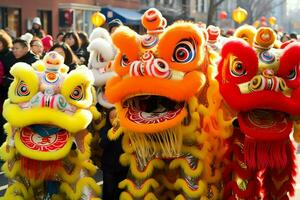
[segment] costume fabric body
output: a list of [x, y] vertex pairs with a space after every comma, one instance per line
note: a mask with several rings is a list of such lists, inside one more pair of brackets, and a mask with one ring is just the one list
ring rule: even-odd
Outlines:
[[108, 131], [112, 126], [109, 120], [109, 113], [113, 108], [114, 105], [108, 102], [104, 94], [106, 82], [111, 78], [117, 74], [111, 70], [111, 62], [115, 56], [115, 50], [110, 36], [107, 30], [100, 27], [94, 29], [90, 36], [90, 43], [87, 49], [90, 53], [90, 56], [88, 65], [94, 75], [95, 81], [94, 85], [96, 89], [97, 96], [96, 98], [98, 105], [98, 109], [101, 113], [100, 117], [94, 127], [95, 129], [92, 144], [92, 160], [103, 170], [103, 187], [102, 198], [105, 200], [110, 200], [119, 199], [121, 191], [118, 187], [118, 183], [126, 178], [128, 168], [121, 166], [119, 162], [119, 156], [123, 153], [121, 143], [121, 136], [119, 139], [111, 141], [107, 135]]
[[223, 174], [224, 188], [224, 194], [223, 199], [253, 199], [280, 200], [287, 199], [294, 194], [294, 176], [296, 172], [294, 147], [289, 137], [294, 131], [294, 138], [299, 142], [299, 126], [295, 118], [300, 114], [300, 86], [299, 67], [300, 43], [294, 43], [286, 46], [285, 49], [277, 49], [273, 48], [276, 36], [272, 29], [268, 28], [261, 28], [256, 30], [239, 29], [236, 36], [245, 40], [235, 39], [229, 42], [224, 45], [221, 54], [222, 58], [219, 64], [217, 78], [220, 85], [220, 91], [229, 107], [235, 110], [237, 119], [233, 123], [235, 127], [232, 137], [228, 139], [228, 149], [224, 161], [226, 166]]
[[[109, 80], [106, 86], [106, 95], [108, 100], [115, 104], [118, 116], [109, 132], [109, 138], [116, 139], [123, 133], [122, 145], [125, 153], [120, 157], [121, 164], [130, 166], [128, 178], [119, 183], [119, 187], [127, 190], [121, 194], [120, 199], [195, 199], [206, 198], [210, 199], [219, 198], [221, 187], [221, 166], [216, 155], [222, 155], [225, 151], [221, 142], [221, 138], [219, 133], [221, 129], [229, 135], [231, 122], [225, 122], [219, 105], [221, 97], [218, 93], [217, 82], [213, 78], [213, 68], [206, 43], [206, 33], [195, 24], [188, 22], [178, 22], [166, 28], [166, 21], [158, 10], [150, 9], [142, 16], [142, 24], [147, 30], [147, 35], [139, 35], [129, 28], [125, 26], [118, 27], [112, 36], [113, 41], [118, 50], [113, 66], [118, 76]], [[223, 123], [213, 123], [217, 121]], [[213, 95], [216, 100], [212, 99]]]
[[5, 162], [2, 168], [9, 180], [9, 186], [5, 194], [1, 199], [9, 200], [16, 199], [35, 200], [46, 199], [96, 199], [100, 192], [100, 188], [90, 176], [94, 174], [96, 170], [95, 166], [89, 160], [90, 153], [89, 144], [91, 140], [91, 135], [86, 129], [93, 117], [91, 112], [92, 98], [91, 88], [94, 80], [91, 72], [86, 67], [81, 66], [67, 75], [68, 67], [63, 64], [63, 58], [55, 52], [48, 52], [42, 61], [34, 64], [33, 67], [25, 63], [17, 63], [11, 68], [10, 72], [14, 79], [9, 89], [8, 98], [4, 104], [3, 116], [7, 121], [4, 127], [7, 134], [6, 142], [2, 145], [0, 155]]

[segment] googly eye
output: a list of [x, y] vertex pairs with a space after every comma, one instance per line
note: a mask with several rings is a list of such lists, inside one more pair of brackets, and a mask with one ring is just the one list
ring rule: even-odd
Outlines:
[[184, 40], [180, 42], [176, 45], [176, 46], [173, 53], [172, 61], [174, 61], [180, 63], [187, 63], [192, 61], [195, 57], [195, 52], [196, 54], [194, 43], [189, 40]]
[[19, 85], [17, 87], [16, 94], [19, 96], [27, 96], [31, 93], [30, 92], [27, 85], [22, 81], [20, 81]]
[[77, 86], [77, 88], [76, 86], [70, 96], [71, 99], [79, 101], [80, 100], [82, 100], [84, 95], [83, 94], [83, 90], [81, 86]]
[[294, 69], [291, 70], [287, 77], [287, 79], [291, 80], [295, 80], [297, 76], [297, 72], [295, 67]]
[[121, 59], [121, 65], [122, 67], [126, 67], [129, 63], [129, 60], [127, 56], [125, 55], [123, 55]]
[[247, 73], [246, 70], [246, 69], [243, 64], [239, 61], [234, 61], [234, 62], [232, 66], [230, 71], [231, 75], [235, 77], [239, 77], [245, 75]]

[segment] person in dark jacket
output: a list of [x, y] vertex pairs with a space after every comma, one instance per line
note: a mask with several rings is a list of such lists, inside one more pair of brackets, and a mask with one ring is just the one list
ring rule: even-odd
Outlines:
[[38, 60], [38, 59], [30, 50], [30, 43], [31, 39], [27, 41], [27, 40], [21, 38], [17, 38], [17, 39], [13, 41], [13, 45], [12, 52], [9, 52], [6, 58], [3, 63], [5, 68], [5, 74], [6, 76], [4, 80], [4, 84], [7, 90], [8, 90], [8, 88], [13, 79], [9, 72], [11, 67], [16, 63], [19, 62], [24, 62], [30, 65]]
[[35, 17], [32, 22], [32, 29], [27, 31], [27, 32], [32, 34], [32, 35], [40, 38], [41, 39], [45, 37], [45, 32], [42, 28], [42, 24], [40, 19], [39, 17]]
[[84, 32], [78, 32], [78, 35], [81, 40], [81, 46], [77, 53], [77, 55], [80, 61], [80, 64], [86, 65], [87, 67], [89, 58], [90, 55], [88, 51], [87, 50], [87, 46], [88, 48], [89, 42], [88, 35]]
[[128, 168], [121, 165], [119, 161], [119, 156], [123, 153], [122, 144], [121, 146], [122, 137], [120, 136], [117, 140], [113, 141], [109, 140], [107, 134], [109, 129], [112, 128], [112, 122], [116, 116], [116, 112], [115, 108], [105, 110], [106, 116], [106, 124], [100, 131], [100, 135], [101, 139], [100, 144], [103, 149], [103, 153], [101, 163], [103, 174], [103, 181], [102, 200], [118, 200], [122, 190], [118, 188], [118, 183], [127, 178]]
[[[119, 158], [123, 152], [122, 145], [122, 134], [118, 139], [113, 141], [109, 140], [107, 135], [108, 131], [112, 126], [113, 121], [116, 117], [116, 111], [114, 107], [110, 108], [106, 108], [102, 107], [102, 108], [106, 114], [106, 125], [100, 130], [100, 134], [101, 140], [100, 144], [103, 150], [102, 156], [101, 163], [103, 174], [103, 187], [102, 196], [103, 200], [118, 200], [122, 190], [118, 188], [118, 183], [126, 179], [128, 172], [129, 168], [121, 165], [119, 161]], [[110, 23], [108, 28], [110, 33], [112, 33], [116, 27], [117, 27], [123, 24], [119, 21], [115, 21]]]

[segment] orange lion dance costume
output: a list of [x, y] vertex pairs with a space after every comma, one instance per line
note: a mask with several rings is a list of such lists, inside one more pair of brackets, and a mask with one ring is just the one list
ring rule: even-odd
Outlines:
[[293, 188], [295, 171], [295, 156], [294, 147], [288, 136], [294, 131], [294, 138], [299, 141], [299, 126], [293, 117], [300, 115], [300, 84], [299, 67], [300, 43], [290, 44], [284, 49], [276, 49], [272, 48], [275, 41], [275, 34], [271, 28], [259, 28], [254, 35], [253, 43], [249, 44], [242, 40], [236, 39], [225, 44], [221, 54], [222, 58], [218, 68], [219, 72], [217, 78], [220, 85], [220, 91], [225, 100], [230, 107], [237, 112], [237, 118], [233, 123], [235, 127], [232, 138], [228, 140], [229, 144], [229, 148], [227, 152], [225, 162], [227, 166], [224, 172], [224, 199], [264, 199], [283, 200], [287, 199], [295, 193]]
[[[208, 142], [208, 132], [213, 125], [209, 117], [210, 110], [214, 109], [216, 115], [221, 112], [213, 106], [218, 105], [218, 101], [207, 100], [205, 91], [210, 91], [211, 97], [215, 95], [214, 91], [218, 93], [217, 82], [212, 80], [212, 70], [209, 53], [207, 49], [205, 32], [195, 24], [188, 22], [177, 22], [166, 28], [166, 21], [157, 9], [150, 9], [142, 16], [142, 24], [147, 30], [147, 35], [139, 35], [127, 27], [119, 27], [112, 36], [113, 41], [118, 50], [113, 66], [118, 76], [113, 78], [107, 83], [106, 90], [107, 99], [116, 106], [118, 117], [109, 133], [109, 138], [114, 139], [124, 132], [123, 143], [123, 148], [125, 152], [120, 158], [121, 163], [130, 166], [128, 178], [120, 183], [119, 187], [125, 189], [120, 198], [125, 200], [136, 199], [196, 199], [217, 196], [220, 191], [221, 166], [215, 159], [214, 152], [220, 152], [222, 145], [215, 145]], [[224, 128], [232, 122], [223, 122]], [[213, 88], [208, 87], [208, 82], [213, 83]], [[200, 103], [201, 99], [205, 102], [205, 106]], [[216, 134], [220, 127], [215, 127]], [[211, 140], [217, 144], [219, 140]], [[208, 74], [206, 79], [203, 71]], [[211, 106], [206, 107], [210, 102]]]

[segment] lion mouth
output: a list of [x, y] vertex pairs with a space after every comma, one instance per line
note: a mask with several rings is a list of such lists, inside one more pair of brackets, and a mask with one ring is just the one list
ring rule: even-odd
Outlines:
[[292, 131], [292, 122], [288, 114], [280, 111], [263, 109], [255, 109], [248, 112], [243, 112], [238, 115], [238, 119], [241, 129], [248, 137], [259, 140], [277, 140], [286, 139]]
[[35, 160], [58, 160], [66, 156], [66, 154], [70, 151], [72, 144], [71, 134], [64, 129], [59, 128], [55, 126], [43, 125], [32, 125], [23, 128], [15, 134], [15, 139], [16, 147], [20, 153], [22, 155], [28, 158]]
[[177, 102], [170, 99], [166, 97], [153, 95], [143, 95], [139, 96], [136, 96], [129, 98], [123, 102], [123, 109], [127, 108], [126, 118], [138, 124], [156, 124], [171, 120], [175, 118], [180, 114], [184, 107], [184, 102]]

